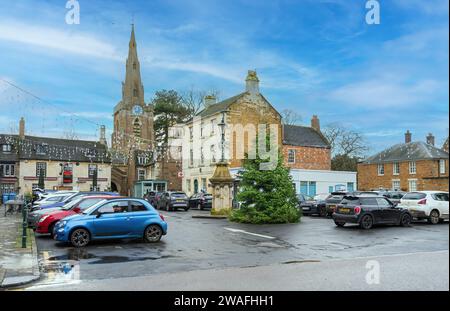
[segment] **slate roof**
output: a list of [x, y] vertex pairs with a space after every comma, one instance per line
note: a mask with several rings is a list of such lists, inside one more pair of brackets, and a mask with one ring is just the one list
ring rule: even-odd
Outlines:
[[[0, 159], [13, 156], [22, 160], [48, 160], [61, 161], [111, 163], [111, 159], [106, 146], [98, 142], [94, 141], [76, 140], [42, 137], [30, 136], [25, 136], [25, 139], [21, 140], [18, 135], [8, 135], [0, 134], [0, 144], [13, 144], [13, 152], [9, 153], [3, 153], [0, 149]], [[40, 154], [39, 150], [44, 151]]]
[[283, 145], [299, 146], [312, 147], [326, 148], [330, 148], [329, 142], [324, 136], [323, 134], [310, 127], [290, 125], [283, 125]]
[[443, 150], [433, 146], [424, 142], [413, 142], [407, 143], [397, 144], [378, 153], [362, 161], [362, 163], [370, 164], [377, 163], [395, 162], [408, 161], [425, 160], [442, 159], [449, 159], [449, 154]]
[[246, 92], [242, 93], [224, 100], [218, 103], [211, 105], [208, 107], [199, 112], [196, 116], [205, 117], [221, 112], [228, 109], [228, 108], [240, 98], [246, 94]]

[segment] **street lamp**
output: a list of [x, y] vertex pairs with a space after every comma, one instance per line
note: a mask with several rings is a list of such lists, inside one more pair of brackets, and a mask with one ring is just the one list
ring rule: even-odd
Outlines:
[[225, 115], [226, 111], [222, 111], [222, 119], [220, 123], [217, 125], [220, 127], [221, 131], [221, 161], [219, 162], [225, 162], [225, 152], [224, 148], [225, 142], [225, 126], [226, 128], [225, 119]]

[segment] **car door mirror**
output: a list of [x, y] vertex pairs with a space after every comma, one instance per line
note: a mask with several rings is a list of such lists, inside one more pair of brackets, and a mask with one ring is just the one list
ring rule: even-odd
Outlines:
[[100, 218], [101, 217], [103, 213], [101, 212], [97, 212], [96, 217], [96, 218]]
[[81, 211], [82, 210], [78, 207], [76, 207], [72, 210], [76, 213], [80, 213]]

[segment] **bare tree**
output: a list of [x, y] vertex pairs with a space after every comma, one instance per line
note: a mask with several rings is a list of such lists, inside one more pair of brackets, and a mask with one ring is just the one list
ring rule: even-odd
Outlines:
[[205, 96], [210, 95], [214, 95], [217, 99], [219, 95], [219, 91], [216, 90], [206, 91], [197, 90], [193, 87], [192, 86], [189, 90], [182, 94], [182, 98], [184, 106], [190, 111], [190, 117], [192, 117], [202, 110], [204, 107], [204, 100]]
[[333, 155], [337, 155], [346, 156], [354, 158], [362, 158], [369, 149], [362, 134], [356, 131], [347, 129], [338, 123], [334, 123], [327, 126], [323, 131], [323, 133], [328, 140], [330, 144]]
[[281, 111], [282, 120], [283, 124], [288, 125], [297, 125], [301, 123], [302, 119], [301, 115], [294, 111], [294, 110], [289, 109], [285, 109]]

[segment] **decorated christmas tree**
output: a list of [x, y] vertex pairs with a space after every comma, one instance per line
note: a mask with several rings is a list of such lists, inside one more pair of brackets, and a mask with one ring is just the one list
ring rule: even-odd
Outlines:
[[267, 163], [268, 159], [261, 159], [257, 153], [256, 159], [250, 159], [246, 158], [244, 162], [244, 169], [239, 173], [240, 183], [240, 189], [236, 199], [241, 203], [240, 209], [234, 210], [230, 216], [230, 220], [238, 222], [259, 224], [270, 223], [293, 223], [298, 222], [301, 216], [298, 207], [298, 201], [293, 184], [293, 180], [289, 173], [289, 169], [283, 166], [283, 160], [281, 155], [279, 155], [273, 169], [261, 170], [261, 164]]

